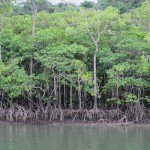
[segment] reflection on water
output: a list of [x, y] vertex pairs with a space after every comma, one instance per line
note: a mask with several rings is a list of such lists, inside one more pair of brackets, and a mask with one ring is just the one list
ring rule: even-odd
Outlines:
[[42, 125], [43, 126], [29, 125], [10, 125], [0, 124], [0, 150], [150, 150], [150, 146], [149, 142], [150, 136], [150, 127], [77, 127], [69, 126], [57, 127]]

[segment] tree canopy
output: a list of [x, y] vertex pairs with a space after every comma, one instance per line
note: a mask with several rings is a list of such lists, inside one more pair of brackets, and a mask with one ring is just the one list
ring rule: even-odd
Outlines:
[[[46, 120], [48, 111], [55, 116], [49, 118], [57, 119], [56, 115], [60, 114], [60, 118], [63, 120], [62, 109], [80, 109], [76, 113], [80, 112], [77, 117], [84, 119], [90, 119], [87, 111], [83, 112], [83, 115], [80, 114], [82, 110], [86, 110], [90, 109], [96, 113], [99, 119], [107, 117], [106, 112], [100, 113], [98, 109], [107, 110], [117, 109], [110, 114], [113, 120], [117, 118], [118, 109], [121, 111], [120, 116], [123, 114], [127, 115], [127, 118], [139, 122], [144, 120], [147, 112], [144, 108], [150, 108], [150, 51], [150, 2], [147, 1], [141, 4], [142, 1], [118, 1], [110, 6], [105, 2], [101, 1], [103, 9], [95, 9], [94, 3], [85, 1], [81, 4], [82, 8], [70, 3], [60, 3], [56, 6], [52, 5], [47, 0], [33, 1], [29, 1], [22, 6], [14, 5], [9, 1], [0, 4], [1, 9], [0, 14], [2, 17], [0, 24], [0, 53], [1, 57], [0, 64], [0, 98], [3, 108], [11, 107], [11, 110], [17, 107], [19, 112], [26, 109], [39, 114], [42, 110]], [[14, 13], [6, 9], [13, 10], [9, 8], [14, 8]], [[129, 13], [125, 11], [132, 9]], [[58, 110], [52, 113], [51, 110]], [[140, 3], [141, 7], [137, 7]], [[65, 114], [68, 114], [67, 110]], [[65, 118], [69, 118], [69, 115]], [[73, 121], [77, 115], [75, 115]]]

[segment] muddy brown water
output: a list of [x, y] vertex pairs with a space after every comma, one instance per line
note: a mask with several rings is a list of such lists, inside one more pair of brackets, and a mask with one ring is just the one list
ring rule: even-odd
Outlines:
[[150, 150], [150, 127], [103, 127], [99, 126], [95, 127], [89, 126], [61, 126], [39, 125], [16, 125], [4, 124], [0, 124], [0, 150]]

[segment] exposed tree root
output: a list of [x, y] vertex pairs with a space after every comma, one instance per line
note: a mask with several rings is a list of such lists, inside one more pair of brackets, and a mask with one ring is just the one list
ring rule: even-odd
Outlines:
[[149, 122], [150, 118], [149, 119], [150, 115], [149, 110], [148, 110], [143, 106], [145, 105], [142, 105], [138, 103], [139, 104], [137, 104], [131, 107], [133, 108], [126, 111], [126, 117], [127, 117], [129, 121], [134, 121], [136, 123], [145, 123]]
[[46, 107], [45, 109], [40, 107], [36, 110], [31, 111], [31, 110], [21, 106], [17, 104], [13, 104], [8, 108], [3, 105], [3, 107], [0, 107], [0, 120], [3, 121], [16, 122], [20, 122], [29, 123], [27, 122], [36, 123], [40, 123], [47, 122], [51, 123], [56, 122], [63, 122], [68, 121], [73, 123], [76, 122], [92, 122], [97, 124], [102, 123], [106, 125], [110, 122], [117, 122], [121, 125], [122, 124], [127, 124], [130, 122], [142, 123], [149, 122], [150, 118], [150, 111], [145, 108], [144, 106], [140, 105], [135, 105], [130, 111], [130, 109], [123, 112], [119, 109], [113, 110], [91, 109], [93, 110], [81, 109], [77, 110], [71, 109], [66, 109], [64, 110], [60, 107], [58, 108], [50, 106]]

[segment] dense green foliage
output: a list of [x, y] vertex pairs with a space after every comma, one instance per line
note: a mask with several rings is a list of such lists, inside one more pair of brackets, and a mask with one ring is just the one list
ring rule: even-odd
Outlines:
[[133, 7], [138, 7], [142, 4], [141, 3], [145, 1], [146, 0], [98, 0], [98, 4], [99, 8], [105, 9], [106, 8], [109, 6], [117, 7], [122, 13], [127, 11], [133, 9]]
[[80, 6], [86, 8], [93, 8], [95, 4], [94, 2], [88, 1], [84, 1], [83, 4], [82, 2]]
[[[125, 109], [137, 103], [143, 104], [149, 108], [150, 96], [150, 9], [150, 2], [144, 2], [141, 7], [136, 8], [129, 12], [121, 14], [118, 9], [110, 6], [103, 10], [85, 9], [84, 8], [78, 9], [72, 4], [58, 4], [57, 9], [46, 1], [41, 6], [41, 1], [36, 1], [37, 10], [40, 11], [39, 13], [33, 12], [33, 6], [30, 2], [25, 4], [24, 7], [28, 12], [23, 11], [18, 5], [14, 6], [14, 15], [7, 15], [3, 16], [7, 10], [0, 11], [0, 16], [4, 17], [3, 23], [1, 20], [0, 44], [1, 44], [2, 59], [0, 63], [0, 101], [5, 102], [17, 103], [29, 108], [43, 107], [53, 103], [57, 106], [61, 106], [64, 108], [78, 108], [82, 109], [89, 108], [93, 108], [93, 96], [97, 96], [96, 99], [98, 108], [116, 108]], [[93, 55], [97, 58], [96, 67], [97, 71], [96, 75], [97, 79], [94, 81], [93, 62]], [[91, 3], [84, 2], [81, 6], [88, 8], [93, 7]], [[123, 12], [132, 7], [122, 8], [122, 4], [118, 4], [118, 8]], [[96, 81], [96, 94], [93, 88]], [[97, 45], [95, 44], [93, 39], [97, 39]]]

